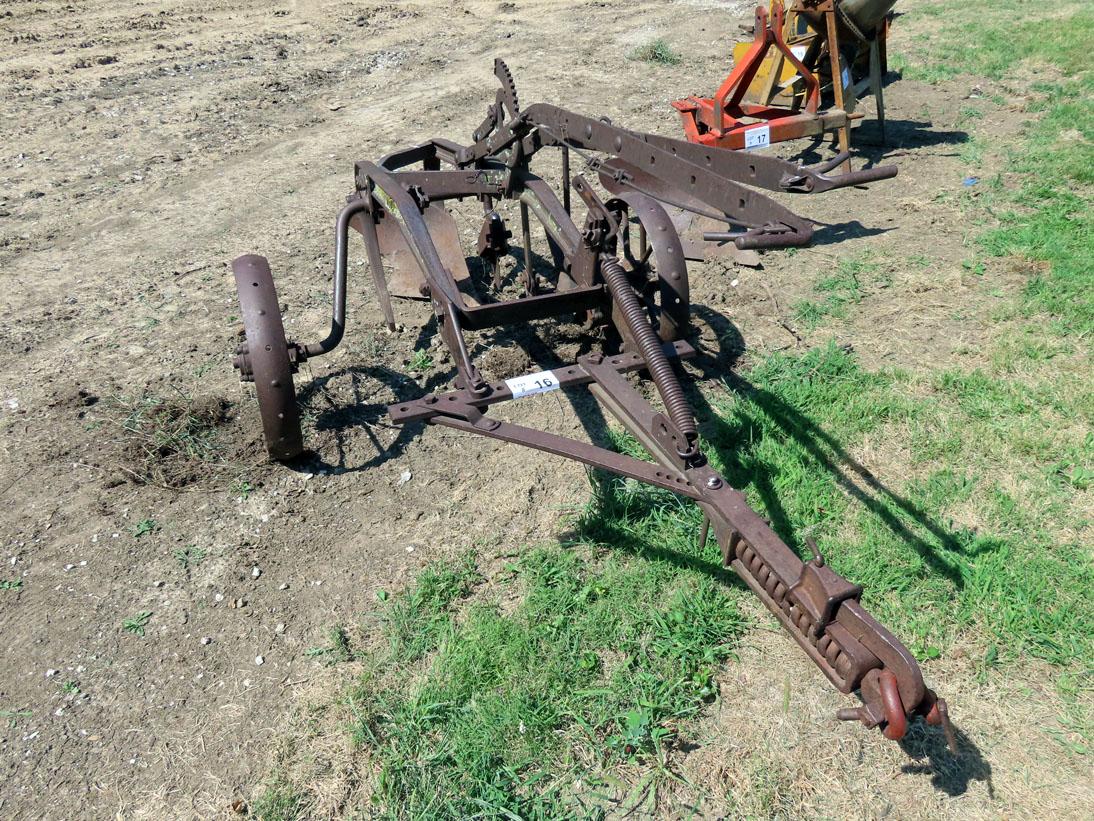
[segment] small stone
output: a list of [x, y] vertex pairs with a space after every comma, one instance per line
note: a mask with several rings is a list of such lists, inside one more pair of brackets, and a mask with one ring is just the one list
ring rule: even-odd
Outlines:
[[214, 599], [217, 602], [222, 602], [225, 598], [223, 594], [222, 593], [219, 593], [215, 594]]
[[278, 623], [275, 627], [275, 633], [279, 635], [284, 634], [287, 628], [286, 623]]
[[55, 676], [59, 673], [59, 670], [50, 668], [46, 670], [45, 677], [47, 678], [51, 678]]
[[731, 287], [737, 287], [739, 284], [739, 279], [734, 279], [730, 282]]
[[405, 484], [411, 480], [412, 476], [412, 472], [408, 469], [401, 472], [399, 479], [396, 486], [401, 486]]
[[75, 565], [71, 564], [68, 564], [64, 566], [64, 571], [67, 572], [73, 569]]
[[159, 588], [160, 588], [164, 587], [165, 583], [165, 582], [161, 580], [157, 580], [159, 581], [154, 582], [154, 587]]
[[260, 665], [264, 664], [264, 656], [260, 655], [257, 655], [254, 660], [256, 665]]
[[261, 571], [259, 567], [253, 566], [251, 571], [251, 575], [253, 579], [258, 579], [261, 575]]
[[207, 636], [200, 638], [200, 643], [203, 645], [208, 645], [212, 643], [212, 638]]
[[283, 591], [288, 589], [289, 587], [288, 583], [283, 583], [281, 584], [280, 584], [278, 589]]

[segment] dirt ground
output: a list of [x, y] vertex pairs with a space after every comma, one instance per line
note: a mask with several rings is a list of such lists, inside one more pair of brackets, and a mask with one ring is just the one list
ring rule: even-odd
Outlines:
[[[0, 302], [3, 369], [0, 373], [0, 578], [22, 582], [0, 594], [0, 815], [7, 817], [215, 817], [251, 797], [302, 691], [338, 674], [305, 655], [330, 625], [355, 621], [373, 606], [378, 591], [399, 588], [424, 563], [481, 541], [525, 542], [557, 535], [564, 512], [587, 499], [588, 483], [579, 465], [438, 429], [398, 431], [383, 421], [385, 404], [451, 378], [442, 359], [422, 376], [407, 375], [413, 350], [431, 345], [421, 304], [398, 304], [401, 332], [385, 332], [358, 253], [351, 267], [349, 341], [301, 374], [313, 461], [293, 468], [263, 462], [255, 405], [230, 368], [239, 328], [229, 260], [248, 251], [270, 257], [291, 334], [310, 339], [325, 331], [334, 216], [352, 185], [352, 163], [434, 135], [466, 141], [493, 98], [492, 59], [506, 58], [524, 101], [554, 102], [638, 129], [677, 135], [670, 99], [715, 88], [748, 2], [594, 3], [476, 2], [338, 2], [10, 0], [0, 13]], [[962, 187], [960, 107], [991, 89], [901, 82], [889, 88], [890, 148], [870, 146], [870, 124], [860, 134], [863, 155], [896, 163], [901, 175], [892, 182], [791, 203], [825, 225], [809, 251], [766, 255], [761, 270], [712, 264], [690, 267], [703, 340], [745, 357], [801, 344], [782, 323], [823, 267], [841, 258], [873, 254], [893, 271], [891, 286], [870, 295], [843, 334], [869, 365], [897, 361], [912, 369], [976, 351], [992, 330], [968, 299], [966, 227], [951, 199]], [[930, 759], [826, 721], [839, 700], [785, 636], [760, 632], [727, 672], [727, 682], [758, 681], [774, 659], [801, 682], [802, 710], [780, 713], [781, 693], [754, 690], [753, 729], [716, 714], [693, 773], [731, 791], [724, 758], [776, 744], [794, 761], [811, 756], [860, 769], [831, 779], [823, 789], [866, 791], [858, 814], [902, 816], [1075, 814], [1078, 788], [1038, 780], [1054, 762], [1050, 742], [1000, 736], [999, 722], [1035, 720], [1004, 698], [974, 700], [970, 684], [946, 695], [981, 755], [957, 794]], [[148, 459], [149, 426], [193, 413], [216, 430], [218, 457], [197, 471], [170, 471]], [[483, 339], [477, 349], [500, 377], [528, 369], [535, 357], [506, 339]], [[514, 409], [520, 420], [562, 432], [579, 428], [571, 408], [547, 399]], [[672, 67], [625, 59], [630, 50], [656, 36], [686, 52]], [[1009, 291], [1025, 273], [999, 269], [996, 285]], [[984, 121], [1004, 135], [1014, 120], [988, 111]], [[579, 343], [564, 334], [546, 341], [576, 352]], [[202, 432], [182, 431], [182, 444], [200, 447]], [[941, 679], [947, 661], [927, 671]]]

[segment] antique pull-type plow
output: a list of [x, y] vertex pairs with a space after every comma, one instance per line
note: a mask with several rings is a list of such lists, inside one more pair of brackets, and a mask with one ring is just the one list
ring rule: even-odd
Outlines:
[[[256, 385], [269, 451], [276, 459], [292, 458], [304, 449], [291, 376], [302, 360], [330, 352], [341, 340], [345, 324], [347, 241], [350, 226], [363, 234], [373, 280], [387, 324], [394, 326], [391, 294], [429, 300], [458, 373], [455, 390], [394, 403], [387, 409], [394, 423], [427, 422], [542, 450], [663, 488], [695, 501], [704, 512], [703, 542], [711, 529], [723, 555], [841, 693], [860, 691], [863, 705], [840, 711], [839, 718], [882, 727], [886, 737], [899, 740], [915, 715], [949, 728], [944, 702], [927, 689], [913, 656], [860, 605], [861, 588], [836, 574], [819, 555], [804, 563], [707, 461], [698, 445], [698, 428], [673, 363], [696, 353], [683, 338], [689, 319], [688, 275], [681, 242], [662, 203], [701, 208], [735, 226], [733, 241], [753, 248], [800, 244], [809, 238], [809, 224], [746, 187], [744, 183], [791, 191], [820, 191], [872, 178], [864, 172], [835, 178], [772, 158], [751, 157], [634, 132], [546, 104], [520, 110], [508, 70], [499, 60], [495, 68], [503, 87], [469, 147], [438, 139], [356, 166], [356, 189], [337, 221], [332, 329], [324, 341], [305, 345], [286, 341], [268, 262], [250, 254], [233, 261], [247, 335], [235, 361], [244, 379]], [[575, 313], [619, 335], [619, 351], [588, 355], [567, 366], [496, 382], [484, 380], [471, 358], [463, 332]], [[584, 385], [645, 447], [656, 461], [646, 462], [585, 442], [489, 417], [490, 406], [536, 393]], [[504, 201], [519, 203], [524, 251], [524, 297], [478, 302], [448, 202], [474, 198], [485, 212], [477, 250], [496, 275], [511, 234], [495, 206]], [[529, 167], [533, 156], [548, 146], [563, 150], [563, 199]], [[542, 281], [532, 270], [529, 215], [542, 224], [553, 263], [553, 273]], [[569, 175], [569, 151], [577, 151], [598, 174], [606, 199], [582, 175]], [[650, 374], [664, 410], [649, 403], [624, 374], [643, 371]], [[570, 185], [587, 212], [580, 226], [570, 216]], [[385, 257], [395, 266], [390, 281], [383, 266]]]

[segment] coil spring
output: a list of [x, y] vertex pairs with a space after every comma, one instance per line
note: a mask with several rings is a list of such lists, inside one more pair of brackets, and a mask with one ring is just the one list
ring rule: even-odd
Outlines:
[[817, 649], [832, 669], [845, 679], [848, 675], [849, 662], [841, 648], [824, 632], [818, 638], [812, 635], [812, 619], [796, 605], [792, 604], [787, 598], [788, 588], [767, 565], [756, 551], [745, 540], [741, 539], [736, 543], [735, 554], [747, 571], [761, 586], [776, 604], [789, 618], [791, 622]]
[[664, 403], [670, 419], [691, 445], [697, 437], [697, 426], [692, 411], [670, 362], [663, 352], [660, 340], [650, 323], [645, 310], [630, 284], [625, 271], [617, 259], [606, 257], [602, 261], [602, 273], [612, 295], [630, 329]]

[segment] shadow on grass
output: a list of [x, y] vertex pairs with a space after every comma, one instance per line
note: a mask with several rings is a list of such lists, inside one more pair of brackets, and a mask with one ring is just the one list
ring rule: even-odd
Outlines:
[[[704, 379], [722, 379], [727, 386], [762, 409], [787, 436], [797, 442], [857, 502], [870, 511], [898, 536], [912, 546], [935, 574], [943, 576], [958, 590], [965, 586], [961, 573], [941, 556], [934, 546], [918, 535], [894, 511], [894, 507], [934, 536], [945, 549], [957, 553], [968, 553], [958, 534], [942, 526], [924, 509], [888, 487], [849, 454], [839, 441], [807, 416], [771, 392], [758, 387], [720, 364], [719, 360], [702, 351], [692, 364], [700, 370]], [[716, 450], [726, 469], [726, 478], [739, 490], [751, 485], [763, 501], [773, 528], [785, 541], [794, 545], [793, 526], [774, 486], [774, 477], [744, 465], [736, 445], [750, 440], [754, 446], [756, 432], [728, 422], [709, 405], [701, 391], [691, 384], [688, 396], [708, 427], [707, 439]], [[737, 349], [744, 346], [737, 329], [721, 315], [703, 306], [696, 306], [694, 312], [714, 329], [719, 339]]]
[[[935, 554], [934, 548], [908, 528], [894, 508], [929, 531], [950, 550], [961, 550], [957, 538], [932, 519], [924, 510], [888, 488], [848, 454], [841, 443], [805, 415], [775, 395], [733, 374], [732, 369], [745, 348], [738, 330], [721, 315], [704, 306], [693, 306], [694, 317], [708, 325], [720, 343], [712, 348], [698, 346], [698, 355], [691, 363], [705, 379], [721, 378], [734, 390], [761, 408], [787, 436], [794, 439], [851, 495], [921, 554], [930, 567], [960, 589], [962, 581], [956, 571]], [[432, 374], [424, 385], [384, 365], [345, 368], [314, 380], [302, 389], [299, 398], [306, 408], [315, 404], [330, 380], [349, 374], [353, 380], [355, 404], [335, 403], [331, 397], [316, 419], [317, 429], [334, 431], [338, 444], [338, 463], [329, 466], [315, 455], [300, 460], [302, 471], [324, 467], [339, 472], [364, 470], [401, 454], [425, 425], [411, 425], [400, 429], [394, 442], [384, 445], [373, 429], [386, 417], [387, 402], [369, 402], [375, 391], [366, 394], [360, 389], [366, 380], [377, 380], [388, 386], [397, 397], [410, 398], [449, 384], [454, 373], [452, 368]], [[773, 475], [746, 465], [736, 445], [749, 441], [742, 426], [725, 421], [708, 403], [693, 382], [683, 380], [712, 445], [725, 465], [726, 478], [739, 489], [751, 485], [762, 499], [776, 533], [793, 545], [793, 526], [775, 488]], [[963, 755], [956, 759], [946, 751], [941, 733], [917, 725], [901, 745], [915, 761], [904, 768], [907, 773], [932, 772], [934, 787], [951, 795], [962, 795], [971, 780], [990, 780], [991, 769], [969, 737], [957, 732]], [[572, 539], [592, 538], [613, 548], [706, 575], [726, 585], [744, 588], [744, 583], [718, 560], [655, 545], [611, 521], [610, 517], [603, 517], [567, 535]], [[591, 442], [610, 447], [610, 434], [604, 413], [585, 388], [564, 391]], [[544, 341], [533, 325], [515, 329], [500, 329], [491, 340], [519, 344], [533, 361], [547, 368], [561, 364], [553, 347]], [[373, 458], [347, 468], [344, 435], [353, 427], [364, 427], [377, 453]], [[615, 493], [616, 484], [595, 479], [598, 493]], [[424, 344], [436, 330], [428, 325], [419, 332], [418, 345]]]
[[902, 749], [913, 761], [902, 766], [901, 772], [908, 775], [931, 775], [932, 786], [952, 797], [964, 795], [968, 790], [970, 781], [980, 781], [985, 782], [989, 799], [995, 799], [991, 765], [986, 761], [978, 748], [968, 736], [958, 728], [953, 727], [959, 753], [955, 756], [948, 748], [943, 735], [934, 728], [918, 723], [910, 726], [906, 737], [899, 742]]
[[[734, 374], [731, 369], [745, 348], [738, 330], [721, 315], [703, 306], [693, 306], [693, 315], [709, 325], [720, 344], [715, 350], [698, 345], [699, 355], [690, 362], [705, 379], [722, 378], [729, 387], [761, 408], [787, 437], [797, 442], [860, 504], [875, 514], [887, 527], [916, 550], [935, 574], [945, 577], [957, 590], [963, 588], [963, 578], [937, 551], [935, 547], [912, 531], [893, 508], [932, 534], [946, 549], [959, 552], [964, 549], [957, 535], [939, 524], [927, 511], [891, 489], [850, 456], [840, 442], [810, 418], [775, 395]], [[774, 486], [774, 475], [744, 464], [736, 443], [756, 444], [755, 433], [723, 420], [692, 381], [684, 381], [692, 405], [696, 410], [709, 447], [716, 449], [731, 484], [740, 489], [752, 486], [763, 501], [773, 528], [788, 544], [794, 544], [794, 528]], [[966, 793], [970, 781], [986, 781], [990, 796], [993, 792], [990, 766], [970, 737], [955, 727], [960, 755], [955, 757], [948, 749], [942, 732], [917, 721], [900, 745], [913, 761], [902, 768], [907, 774], [930, 773], [934, 787], [954, 797]], [[612, 523], [609, 513], [566, 535], [573, 540], [593, 538], [623, 551], [655, 561], [667, 561], [683, 569], [706, 574], [724, 584], [745, 588], [743, 581], [718, 561], [656, 545]], [[597, 493], [615, 493], [618, 485], [606, 479], [596, 484]], [[628, 513], [636, 514], [632, 504]]]

